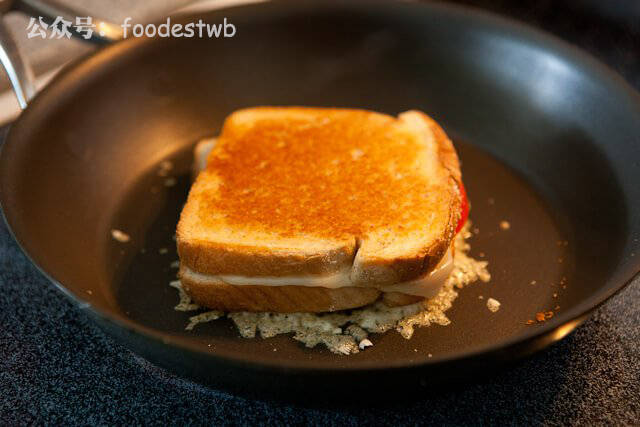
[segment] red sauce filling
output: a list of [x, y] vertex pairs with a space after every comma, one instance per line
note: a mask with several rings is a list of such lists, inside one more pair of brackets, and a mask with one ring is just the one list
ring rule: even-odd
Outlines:
[[460, 208], [461, 212], [460, 219], [455, 230], [456, 234], [460, 231], [466, 222], [467, 221], [470, 207], [469, 204], [465, 188], [461, 181], [459, 189], [461, 194], [461, 206]]

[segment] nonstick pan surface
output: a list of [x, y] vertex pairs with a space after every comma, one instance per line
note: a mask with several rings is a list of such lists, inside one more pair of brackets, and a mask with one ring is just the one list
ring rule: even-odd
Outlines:
[[[640, 269], [640, 108], [638, 95], [616, 75], [581, 52], [549, 36], [510, 21], [468, 9], [438, 4], [280, 2], [215, 11], [202, 17], [217, 24], [225, 17], [237, 27], [237, 36], [227, 39], [130, 39], [104, 49], [69, 68], [40, 93], [11, 128], [0, 157], [0, 198], [5, 218], [20, 245], [38, 267], [108, 333], [139, 354], [184, 376], [245, 391], [285, 389], [317, 391], [370, 386], [375, 381], [414, 383], [473, 378], [537, 350], [565, 336], [594, 309], [630, 281]], [[472, 202], [472, 255], [488, 260], [493, 280], [464, 288], [448, 314], [453, 324], [419, 329], [410, 341], [393, 332], [373, 337], [374, 346], [354, 356], [337, 356], [322, 348], [308, 349], [285, 335], [269, 339], [243, 340], [229, 321], [221, 320], [184, 331], [189, 314], [173, 311], [178, 295], [167, 283], [175, 279], [175, 227], [190, 184], [191, 149], [197, 140], [219, 133], [223, 118], [235, 109], [257, 105], [303, 105], [365, 108], [395, 114], [410, 109], [421, 109], [439, 121], [453, 138], [462, 160], [463, 177]], [[167, 186], [158, 171], [163, 160], [171, 160], [176, 186]], [[112, 228], [130, 233], [132, 241], [122, 244], [111, 237]], [[552, 319], [526, 325], [540, 311], [554, 311]], [[503, 304], [497, 313], [488, 312], [485, 300], [491, 296]], [[201, 17], [175, 17], [187, 23]], [[499, 226], [502, 220], [510, 224], [508, 231]]]

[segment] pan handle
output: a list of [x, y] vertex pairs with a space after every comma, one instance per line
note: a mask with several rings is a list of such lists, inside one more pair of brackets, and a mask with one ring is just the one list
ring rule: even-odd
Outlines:
[[[30, 101], [35, 95], [36, 91], [34, 74], [30, 66], [21, 54], [13, 37], [0, 16], [0, 61], [8, 76], [21, 109], [25, 109]], [[54, 21], [56, 17], [61, 17], [67, 21], [74, 22], [76, 17], [82, 15], [63, 5], [54, 0], [13, 0], [0, 3], [0, 12], [5, 13], [11, 10], [19, 10], [35, 17], [42, 17], [44, 21], [50, 23]], [[92, 18], [96, 29], [88, 40], [80, 36], [75, 27], [70, 28], [72, 35], [81, 39], [98, 44], [105, 44], [122, 39], [123, 34], [120, 26], [101, 19]]]
[[36, 91], [35, 86], [35, 79], [31, 68], [20, 53], [17, 46], [4, 21], [0, 17], [0, 60], [7, 74], [21, 109], [25, 109], [28, 103], [33, 97]]

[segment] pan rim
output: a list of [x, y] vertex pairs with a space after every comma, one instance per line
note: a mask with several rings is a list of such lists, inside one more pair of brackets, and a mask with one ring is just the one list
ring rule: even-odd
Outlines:
[[[425, 360], [390, 362], [364, 361], [357, 366], [317, 366], [317, 362], [300, 360], [286, 362], [258, 360], [236, 352], [225, 353], [205, 351], [198, 345], [190, 343], [188, 338], [175, 337], [140, 324], [117, 312], [99, 309], [71, 291], [41, 268], [25, 250], [13, 230], [2, 206], [4, 192], [0, 183], [0, 209], [7, 228], [19, 247], [32, 264], [69, 299], [78, 307], [121, 329], [149, 338], [163, 345], [169, 345], [205, 356], [216, 362], [288, 373], [322, 373], [339, 371], [356, 372], [373, 372], [430, 367], [443, 363], [458, 362], [498, 353], [551, 334], [558, 329], [584, 317], [603, 304], [623, 289], [640, 275], [640, 258], [629, 262], [625, 268], [614, 272], [600, 289], [539, 327], [497, 343], [481, 346], [445, 357], [435, 357]], [[640, 118], [640, 95], [618, 74], [586, 52], [553, 35], [516, 20], [473, 8], [456, 5], [436, 3], [418, 4], [396, 3], [393, 7], [408, 10], [422, 8], [481, 23], [492, 30], [539, 46], [579, 66], [591, 77], [615, 90], [617, 98], [624, 102]], [[139, 43], [153, 43], [152, 39], [128, 39], [93, 53], [76, 61], [59, 73], [45, 89], [35, 97], [30, 106], [9, 129], [5, 142], [0, 148], [0, 158], [11, 139], [12, 129], [18, 126], [26, 126], [30, 116], [36, 112], [39, 105], [74, 81], [77, 76], [98, 68], [112, 56], [132, 54]], [[278, 7], [273, 4], [258, 3], [217, 10], [211, 14], [221, 14], [233, 9], [254, 10], [265, 7]], [[390, 7], [386, 1], [366, 2], [367, 7]], [[315, 2], [303, 2], [299, 9], [304, 9]], [[200, 14], [191, 14], [184, 17], [203, 16]], [[359, 1], [349, 7], [358, 7]]]

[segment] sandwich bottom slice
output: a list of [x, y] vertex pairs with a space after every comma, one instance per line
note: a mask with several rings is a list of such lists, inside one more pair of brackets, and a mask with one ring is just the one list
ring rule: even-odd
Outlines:
[[178, 224], [177, 239], [180, 262], [179, 277], [183, 291], [198, 305], [227, 312], [329, 312], [366, 306], [379, 301], [389, 307], [414, 304], [437, 295], [454, 269], [456, 251], [452, 242], [467, 216], [468, 205], [462, 184], [458, 159], [452, 144], [442, 129], [425, 114], [415, 111], [403, 112], [398, 118], [363, 110], [292, 107], [258, 107], [235, 112], [228, 117], [218, 138], [204, 141], [196, 146], [194, 168], [197, 176]]

